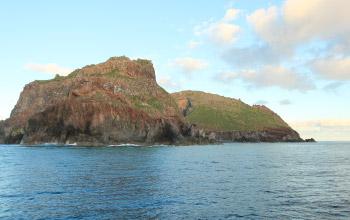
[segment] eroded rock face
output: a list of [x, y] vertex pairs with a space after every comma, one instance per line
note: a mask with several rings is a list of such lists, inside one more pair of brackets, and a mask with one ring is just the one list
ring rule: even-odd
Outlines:
[[[172, 96], [159, 86], [156, 81], [155, 72], [151, 61], [145, 60], [131, 60], [126, 57], [113, 57], [103, 63], [88, 66], [76, 70], [66, 77], [58, 76], [51, 80], [43, 81], [35, 81], [26, 85], [9, 119], [0, 122], [0, 143], [13, 144], [39, 144], [46, 143], [92, 145], [113, 145], [127, 143], [146, 145], [157, 144], [202, 144], [232, 141], [250, 142], [301, 141], [299, 135], [274, 113], [266, 107], [258, 106], [251, 107], [240, 101], [232, 106], [222, 99], [216, 100], [215, 95], [200, 93], [200, 99], [181, 94]], [[218, 129], [215, 119], [213, 124], [197, 123], [198, 117], [205, 121], [209, 116], [206, 111], [198, 115], [198, 108], [203, 100], [211, 106], [215, 106], [211, 115], [218, 115], [225, 111], [234, 111], [239, 110], [258, 113], [269, 117], [281, 127], [265, 127], [261, 124], [272, 124], [268, 121], [259, 121], [252, 126], [260, 128], [256, 130], [250, 130], [245, 127], [238, 129], [230, 129], [231, 123], [243, 126], [246, 122], [252, 123], [253, 118], [246, 118], [229, 121], [229, 129]], [[193, 116], [193, 112], [197, 114], [197, 119], [188, 120]], [[228, 100], [232, 104], [234, 100]]]
[[149, 60], [139, 59], [135, 60], [131, 60], [127, 57], [112, 57], [105, 62], [95, 65], [89, 65], [77, 70], [73, 72], [73, 75], [78, 76], [94, 76], [110, 74], [120, 74], [125, 76], [134, 77], [142, 77], [154, 80], [156, 79], [154, 68], [152, 64]]
[[312, 138], [305, 139], [305, 142], [315, 142], [317, 141], [313, 138]]
[[5, 138], [4, 125], [4, 121], [0, 121], [0, 144], [3, 143], [5, 143]]
[[28, 144], [51, 143], [73, 143], [94, 145], [99, 144], [140, 143], [144, 144], [161, 143], [177, 143], [183, 139], [183, 128], [185, 124], [176, 104], [168, 93], [158, 86], [155, 77], [153, 66], [150, 61], [142, 60], [133, 61], [125, 57], [116, 57], [97, 65], [91, 65], [75, 71], [67, 77], [57, 77], [53, 80], [32, 82], [25, 87], [9, 119], [3, 122], [2, 137], [2, 143], [24, 143]]
[[191, 134], [201, 140], [206, 139], [210, 142], [218, 141], [221, 142], [298, 142], [303, 141], [297, 132], [295, 131], [275, 113], [265, 106], [259, 105], [250, 106], [239, 100], [202, 92], [194, 91], [185, 91], [172, 94], [173, 98], [177, 101], [180, 110], [188, 123], [195, 125]]

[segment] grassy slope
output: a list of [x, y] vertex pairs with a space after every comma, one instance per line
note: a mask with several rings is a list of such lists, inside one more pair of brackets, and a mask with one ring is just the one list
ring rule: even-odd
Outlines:
[[186, 98], [191, 100], [193, 106], [186, 118], [190, 122], [206, 129], [221, 131], [232, 131], [236, 130], [245, 131], [257, 131], [262, 130], [265, 128], [273, 128], [288, 127], [288, 125], [276, 114], [264, 107], [252, 107], [238, 100], [232, 99], [217, 95], [201, 92], [186, 91], [172, 94], [172, 95], [177, 101]]
[[[169, 110], [171, 115], [178, 114], [179, 112], [177, 104], [172, 98], [168, 92], [167, 92], [154, 81], [152, 79], [133, 77], [128, 76], [116, 69], [103, 74], [91, 74], [87, 77], [92, 77], [103, 78], [114, 85], [121, 84], [125, 85], [120, 92], [121, 96], [118, 97], [125, 101], [125, 102], [120, 102], [120, 100], [116, 99], [104, 90], [95, 90], [83, 97], [85, 99], [94, 99], [92, 100], [105, 103], [109, 103], [117, 107], [121, 107], [126, 102], [136, 110], [143, 111], [151, 115], [169, 115]], [[37, 82], [43, 85], [50, 83], [63, 83], [67, 80], [75, 79], [80, 70], [75, 70], [67, 76], [56, 76], [55, 78], [48, 80], [37, 80]], [[142, 62], [142, 60], [138, 60], [137, 62]]]

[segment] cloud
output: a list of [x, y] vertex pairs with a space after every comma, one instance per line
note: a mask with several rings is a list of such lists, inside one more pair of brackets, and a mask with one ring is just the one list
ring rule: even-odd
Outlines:
[[170, 76], [163, 76], [158, 79], [158, 83], [162, 86], [167, 87], [165, 88], [177, 89], [181, 87], [180, 84], [172, 79], [171, 78]]
[[282, 67], [266, 66], [261, 69], [257, 71], [258, 70], [248, 70], [242, 71], [240, 75], [243, 80], [248, 82], [258, 87], [263, 87], [278, 86], [284, 88], [290, 88], [292, 84], [291, 84], [287, 78], [288, 78], [292, 79], [290, 80], [296, 82], [295, 76], [293, 73]]
[[45, 64], [31, 63], [29, 63], [25, 65], [25, 69], [32, 71], [37, 72], [45, 73], [53, 75], [58, 74], [64, 76], [65, 76], [72, 72], [74, 70], [69, 68], [63, 67], [53, 63]]
[[192, 73], [201, 70], [205, 69], [208, 65], [206, 62], [200, 59], [197, 59], [189, 57], [185, 57], [183, 58], [179, 58], [175, 59], [172, 65], [180, 69], [182, 72], [187, 73]]
[[250, 67], [267, 64], [274, 64], [278, 63], [283, 59], [285, 54], [281, 54], [280, 52], [275, 50], [272, 48], [265, 45], [254, 45], [249, 47], [243, 48], [231, 48], [227, 50], [223, 53], [222, 57], [226, 62], [235, 67]]
[[214, 77], [214, 79], [220, 82], [226, 83], [233, 80], [238, 78], [238, 74], [235, 72], [231, 72], [227, 71], [229, 72], [222, 72], [218, 74]]
[[307, 138], [312, 137], [322, 140], [350, 140], [350, 119], [321, 119], [319, 120], [296, 121], [289, 123], [293, 128], [300, 132], [302, 136]]
[[193, 40], [188, 43], [188, 48], [190, 49], [194, 49], [198, 47], [201, 43], [202, 42], [197, 41], [193, 41]]
[[291, 101], [287, 99], [282, 99], [284, 100], [280, 100], [279, 104], [282, 105], [289, 105], [293, 103]]
[[203, 35], [208, 37], [211, 41], [219, 45], [226, 45], [231, 44], [236, 41], [240, 32], [241, 28], [237, 25], [232, 23], [233, 20], [236, 19], [237, 15], [238, 15], [239, 11], [238, 9], [231, 8], [227, 10], [225, 15], [221, 20], [215, 21], [212, 20], [208, 22], [205, 22], [195, 27], [195, 34], [201, 36]]
[[302, 121], [298, 121], [291, 123], [293, 126], [301, 130], [308, 130], [317, 131], [323, 128], [334, 129], [350, 129], [350, 119], [322, 119], [320, 120], [314, 120]]
[[234, 42], [237, 38], [237, 36], [240, 30], [240, 27], [236, 25], [222, 22], [220, 22], [215, 24], [214, 24], [208, 28], [208, 34], [211, 39], [215, 42], [219, 44], [229, 44]]
[[[278, 87], [283, 89], [292, 90], [298, 90], [304, 92], [315, 88], [313, 82], [306, 77], [298, 73], [292, 71], [286, 68], [279, 66], [264, 66], [263, 68], [256, 70], [250, 70], [248, 69], [235, 72], [231, 71], [224, 71], [219, 73], [212, 78], [221, 83], [227, 84], [235, 80], [241, 80], [245, 82], [250, 86], [261, 88], [262, 87]], [[280, 101], [279, 104], [284, 105], [288, 105], [292, 103], [286, 99]], [[257, 103], [255, 104], [267, 104], [265, 103]]]
[[330, 49], [329, 53], [333, 55], [337, 55], [341, 54], [347, 56], [349, 56], [350, 54], [350, 38], [347, 38], [339, 40], [339, 42], [334, 43]]
[[338, 58], [322, 59], [316, 60], [312, 63], [312, 67], [313, 71], [328, 79], [337, 80], [350, 80], [350, 57], [345, 57], [347, 58]]
[[231, 21], [235, 20], [240, 12], [240, 10], [233, 8], [231, 8], [227, 10], [223, 20], [228, 22]]
[[200, 36], [204, 35], [208, 37], [210, 41], [216, 44], [221, 45], [225, 45], [230, 44], [236, 41], [238, 37], [238, 35], [240, 31], [240, 27], [234, 24], [229, 23], [221, 21], [217, 22], [215, 22], [207, 24], [205, 24], [201, 26], [197, 26], [195, 29], [195, 33]]
[[[329, 1], [323, 0], [285, 0], [281, 6], [272, 6], [265, 8], [259, 8], [246, 16], [246, 20], [251, 26], [256, 37], [256, 41], [250, 45], [243, 47], [235, 47], [227, 49], [222, 55], [223, 60], [235, 68], [256, 69], [255, 73], [264, 72], [264, 66], [276, 66], [287, 63], [291, 66], [304, 67], [328, 80], [350, 80], [350, 14], [347, 9], [350, 7], [350, 1], [340, 0]], [[306, 46], [311, 48], [320, 47], [320, 44], [327, 46], [319, 48], [322, 52], [314, 52], [317, 50], [308, 50], [315, 51], [311, 53], [309, 58], [300, 58], [295, 56], [299, 50]], [[273, 83], [273, 81], [283, 82], [279, 79], [273, 80], [270, 84], [262, 79], [261, 74], [252, 74], [250, 70], [250, 74], [256, 78], [248, 81], [257, 82], [254, 84], [271, 85], [282, 85], [283, 89], [288, 87], [283, 83]], [[297, 74], [293, 77], [290, 71], [288, 77], [305, 81]], [[315, 59], [309, 66], [306, 59]], [[294, 87], [298, 84], [292, 80], [293, 86], [289, 87]], [[321, 56], [327, 58], [316, 58]], [[272, 71], [276, 72], [277, 68]], [[247, 73], [242, 75], [250, 75]]]
[[304, 44], [313, 40], [334, 40], [336, 41], [348, 39], [350, 36], [350, 24], [349, 26], [350, 15], [347, 10], [350, 6], [350, 1], [338, 0], [329, 1], [323, 0], [286, 0], [282, 7], [270, 6], [272, 7], [259, 9], [247, 16], [247, 19], [259, 37], [270, 46], [278, 48], [282, 51], [292, 49], [301, 44]]
[[347, 10], [350, 6], [350, 2], [346, 0], [334, 0], [330, 1], [324, 0], [287, 0], [284, 5], [283, 12], [285, 23], [292, 29], [297, 31], [295, 37], [301, 40], [306, 40], [317, 37], [327, 39], [342, 36], [349, 36], [350, 32], [350, 27], [349, 25], [350, 15]]
[[302, 74], [293, 71], [289, 69], [282, 66], [266, 65], [262, 67], [257, 69], [251, 69], [242, 70], [238, 72], [224, 72], [217, 75], [215, 79], [221, 82], [225, 82], [227, 83], [234, 80], [239, 79], [245, 82], [250, 86], [259, 87], [278, 87], [283, 89], [292, 90], [296, 90], [304, 92], [315, 88], [315, 87], [312, 81], [308, 79], [308, 77]]
[[[276, 78], [269, 83], [264, 78], [269, 79], [269, 76], [263, 76], [258, 72], [264, 72], [264, 66], [278, 66], [283, 62], [295, 65], [294, 61], [295, 55], [298, 49], [304, 46], [309, 46], [313, 47], [311, 43], [318, 42], [328, 45], [322, 49], [322, 53], [326, 54], [326, 58], [315, 58], [321, 54], [313, 51], [314, 60], [310, 66], [306, 64], [306, 68], [310, 69], [313, 73], [321, 76], [325, 79], [342, 81], [350, 79], [350, 14], [347, 9], [350, 7], [350, 1], [338, 0], [331, 1], [321, 0], [285, 0], [281, 6], [272, 6], [265, 8], [259, 8], [246, 16], [247, 21], [251, 26], [257, 37], [257, 41], [252, 45], [238, 48], [236, 47], [228, 49], [223, 53], [222, 58], [229, 64], [236, 68], [242, 68], [257, 69], [254, 71], [249, 71], [242, 75], [244, 79], [259, 85], [267, 86], [278, 85], [283, 88], [287, 88], [282, 79]], [[285, 75], [292, 79], [290, 88], [295, 87], [301, 88], [295, 80], [307, 81], [296, 74], [293, 76], [292, 72], [282, 71], [275, 68], [270, 75], [275, 75], [276, 72], [285, 72], [277, 76]], [[311, 84], [306, 82], [302, 87], [307, 88], [306, 84]]]
[[[273, 45], [284, 38], [281, 36], [284, 30], [282, 25], [281, 23], [280, 25], [278, 8], [276, 6], [272, 6], [266, 9], [259, 9], [255, 11], [251, 14], [247, 16], [247, 20], [252, 26], [255, 31], [265, 42], [270, 43]], [[282, 29], [282, 30], [278, 30], [281, 32], [274, 32], [279, 29]]]
[[267, 105], [269, 102], [265, 100], [259, 100], [254, 103], [256, 105]]
[[328, 84], [323, 87], [324, 90], [333, 92], [337, 92], [337, 89], [345, 84], [343, 82], [335, 81], [337, 82], [332, 82]]

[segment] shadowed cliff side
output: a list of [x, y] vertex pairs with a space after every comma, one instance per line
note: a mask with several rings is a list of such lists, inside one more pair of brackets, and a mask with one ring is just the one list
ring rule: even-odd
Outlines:
[[58, 76], [52, 80], [42, 81], [36, 81], [26, 85], [9, 119], [3, 122], [3, 143], [24, 143], [28, 144], [49, 143], [109, 144], [130, 143], [150, 144], [155, 143], [175, 143], [183, 139], [182, 135], [185, 124], [176, 104], [170, 95], [157, 84], [152, 63], [147, 60], [131, 60], [126, 57], [114, 57], [101, 64], [87, 66], [76, 70], [66, 77]]
[[92, 145], [113, 145], [127, 143], [147, 145], [156, 144], [197, 144], [222, 141], [302, 141], [297, 133], [286, 124], [280, 117], [264, 106], [249, 106], [240, 101], [200, 92], [187, 92], [176, 93], [171, 95], [157, 84], [156, 77], [152, 62], [148, 60], [131, 60], [126, 57], [112, 57], [105, 62], [94, 65], [89, 65], [74, 71], [67, 76], [57, 76], [51, 80], [35, 81], [26, 85], [9, 119], [0, 122], [0, 143], [13, 144], [39, 144], [46, 143]]

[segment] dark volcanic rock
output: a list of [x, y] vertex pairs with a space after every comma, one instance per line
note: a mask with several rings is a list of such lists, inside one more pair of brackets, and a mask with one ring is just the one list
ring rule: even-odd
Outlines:
[[308, 138], [310, 139], [305, 139], [305, 142], [315, 142], [317, 141], [313, 138]]
[[182, 128], [185, 124], [176, 104], [168, 93], [157, 84], [152, 63], [146, 60], [131, 60], [125, 57], [114, 57], [103, 63], [89, 66], [76, 70], [67, 77], [57, 77], [53, 80], [32, 82], [25, 87], [9, 119], [3, 122], [3, 143], [24, 143], [28, 144], [51, 143], [57, 143], [100, 144], [136, 143], [141, 144], [166, 143], [176, 143], [183, 139]]
[[4, 121], [0, 121], [0, 143], [5, 143], [5, 136], [4, 125]]
[[[241, 129], [212, 129], [204, 124], [197, 124], [189, 120], [198, 109], [198, 102], [190, 97], [174, 98], [157, 84], [154, 68], [150, 60], [131, 60], [126, 57], [113, 57], [103, 63], [88, 66], [76, 70], [66, 77], [56, 76], [53, 80], [35, 81], [26, 85], [9, 119], [0, 122], [0, 143], [13, 144], [39, 144], [46, 143], [92, 145], [112, 145], [128, 143], [148, 145], [155, 144], [175, 144], [212, 143], [228, 141], [255, 142], [267, 141], [271, 142], [280, 141], [301, 141], [299, 135], [274, 113], [265, 107], [236, 106], [224, 105], [230, 110], [237, 108], [253, 115], [263, 115], [267, 120], [257, 120], [247, 117], [240, 119], [225, 122], [229, 127], [237, 122], [243, 124], [247, 122], [260, 129], [257, 130]], [[196, 116], [205, 120], [212, 117], [205, 112]], [[203, 95], [204, 99], [210, 102], [214, 101], [211, 96]], [[214, 116], [222, 110], [218, 108], [211, 112]], [[273, 127], [264, 125], [277, 124], [282, 126]]]

